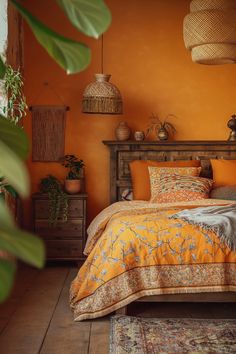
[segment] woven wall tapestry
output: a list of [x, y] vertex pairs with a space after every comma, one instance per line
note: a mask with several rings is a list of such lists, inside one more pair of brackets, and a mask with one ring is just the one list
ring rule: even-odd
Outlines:
[[58, 161], [64, 155], [65, 137], [66, 112], [68, 108], [65, 106], [31, 106], [32, 116], [32, 161], [39, 161], [49, 162]]

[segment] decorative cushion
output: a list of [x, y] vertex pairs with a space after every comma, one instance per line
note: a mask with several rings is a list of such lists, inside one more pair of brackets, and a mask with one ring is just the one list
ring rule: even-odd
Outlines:
[[200, 167], [200, 160], [176, 161], [167, 161], [161, 162], [149, 160], [133, 160], [129, 165], [131, 174], [133, 191], [133, 196], [135, 200], [149, 200], [151, 195], [150, 184], [149, 173], [148, 168], [149, 166], [158, 167]]
[[218, 199], [229, 200], [236, 200], [236, 186], [222, 186], [224, 187], [219, 187], [212, 189], [210, 196], [210, 198]]
[[190, 201], [208, 198], [213, 182], [213, 180], [205, 178], [189, 176], [185, 175], [169, 174], [162, 174], [159, 182], [156, 195], [152, 197], [151, 202], [164, 203], [175, 202]]
[[148, 167], [150, 179], [151, 195], [151, 199], [156, 197], [158, 193], [159, 189], [160, 179], [161, 175], [166, 174], [168, 175], [172, 174], [181, 175], [200, 176], [199, 175], [201, 171], [201, 167]]
[[212, 158], [211, 162], [213, 173], [214, 187], [225, 186], [230, 186], [235, 185], [236, 187], [236, 160], [227, 160], [221, 159], [217, 160]]

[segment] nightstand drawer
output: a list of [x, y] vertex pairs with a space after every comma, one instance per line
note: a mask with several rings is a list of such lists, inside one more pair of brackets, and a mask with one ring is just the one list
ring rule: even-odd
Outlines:
[[48, 222], [47, 220], [41, 220], [43, 219], [39, 220], [35, 220], [35, 232], [46, 239], [60, 239], [77, 238], [79, 239], [83, 237], [83, 230], [84, 228], [83, 219], [75, 220], [76, 219], [71, 219], [67, 220], [67, 222], [58, 221], [56, 225], [55, 226], [51, 226]]
[[60, 241], [55, 240], [53, 241], [46, 241], [47, 259], [70, 259], [74, 258], [75, 259], [83, 257], [83, 252], [82, 254], [83, 248], [83, 244], [82, 240], [72, 240], [64, 241], [66, 240]]
[[85, 193], [71, 195], [67, 194], [68, 202], [68, 210], [67, 221], [63, 223], [62, 218], [59, 218], [54, 227], [49, 222], [50, 212], [49, 208], [50, 202], [47, 194], [34, 193], [33, 198], [34, 214], [34, 230], [45, 242], [47, 253], [47, 259], [53, 260], [72, 260], [85, 259], [83, 252], [83, 248], [86, 242], [86, 218], [87, 194]]
[[[71, 218], [83, 217], [84, 215], [84, 202], [81, 198], [80, 200], [76, 199], [69, 199], [68, 202], [68, 217]], [[45, 199], [37, 199], [39, 200], [35, 200], [35, 218], [38, 219], [48, 219], [49, 215], [49, 200]]]

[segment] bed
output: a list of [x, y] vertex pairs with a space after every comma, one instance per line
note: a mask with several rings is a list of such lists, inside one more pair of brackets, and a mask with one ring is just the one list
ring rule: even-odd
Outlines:
[[213, 205], [227, 205], [230, 201], [207, 199], [202, 201], [155, 204], [144, 201], [121, 201], [122, 192], [128, 188], [132, 188], [129, 169], [129, 163], [134, 160], [186, 160], [196, 159], [201, 161], [202, 176], [211, 177], [210, 159], [236, 159], [236, 144], [232, 142], [217, 141], [156, 142], [112, 142], [103, 142], [110, 148], [110, 197], [111, 205], [100, 213], [91, 224], [88, 230], [89, 235], [85, 250], [88, 257], [71, 286], [70, 295], [70, 301], [75, 320], [83, 320], [103, 316], [113, 311], [120, 311], [124, 313], [127, 305], [133, 301], [236, 301], [236, 253], [223, 244], [213, 232], [206, 232], [200, 228], [185, 223], [178, 220], [169, 220], [172, 214], [182, 209]]

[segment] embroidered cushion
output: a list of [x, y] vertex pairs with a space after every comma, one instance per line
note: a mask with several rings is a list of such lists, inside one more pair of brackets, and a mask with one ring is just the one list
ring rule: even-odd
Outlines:
[[129, 164], [131, 175], [132, 181], [133, 195], [135, 200], [149, 200], [151, 195], [149, 175], [148, 166], [159, 167], [200, 167], [200, 160], [174, 161], [165, 161], [141, 160], [134, 160]]
[[173, 174], [184, 175], [199, 176], [199, 175], [201, 171], [201, 167], [148, 167], [150, 179], [151, 195], [151, 202], [154, 195], [154, 199], [158, 193], [159, 184], [161, 175], [164, 174]]
[[235, 185], [236, 187], [236, 160], [212, 159], [211, 162], [213, 173], [214, 187], [225, 186], [230, 186]]
[[211, 188], [212, 188], [213, 180], [205, 178], [189, 176], [185, 175], [169, 174], [161, 174], [156, 196], [152, 196], [151, 202], [164, 203], [175, 202], [190, 201], [208, 198]]

